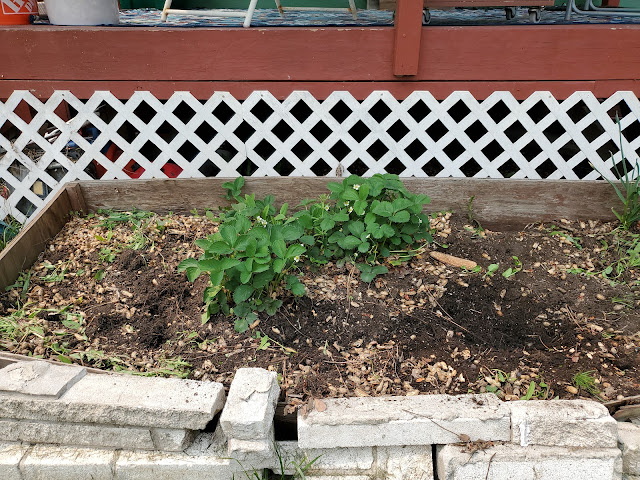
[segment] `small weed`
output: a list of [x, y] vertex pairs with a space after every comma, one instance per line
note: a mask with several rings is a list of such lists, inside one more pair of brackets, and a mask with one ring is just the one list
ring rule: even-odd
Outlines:
[[298, 353], [293, 349], [285, 346], [263, 333], [257, 330], [254, 337], [261, 342], [256, 349], [259, 351], [262, 350], [266, 350], [270, 348], [273, 344], [277, 345], [283, 353], [287, 354], [291, 354]]
[[551, 226], [547, 231], [550, 236], [559, 236], [567, 240], [572, 243], [574, 247], [580, 250], [583, 248], [580, 242], [581, 239], [578, 237], [574, 237], [563, 231], [558, 229], [555, 225], [551, 225]]
[[98, 254], [99, 259], [104, 263], [113, 263], [115, 259], [118, 252], [118, 250], [110, 248], [111, 247], [105, 247], [101, 249], [100, 250]]
[[529, 400], [533, 398], [543, 400], [549, 398], [549, 386], [541, 379], [537, 382], [532, 380], [530, 383], [524, 396], [521, 397], [521, 400]]
[[[277, 444], [275, 446], [275, 452], [278, 458], [279, 473], [274, 472], [267, 469], [262, 469], [258, 470], [253, 468], [247, 471], [240, 461], [236, 459], [231, 459], [238, 463], [243, 471], [241, 475], [248, 480], [306, 480], [306, 475], [309, 469], [316, 463], [320, 456], [316, 457], [310, 461], [306, 455], [298, 459], [285, 459]], [[296, 471], [293, 475], [283, 473], [288, 470]], [[236, 479], [235, 473], [231, 478]]]
[[499, 264], [497, 264], [493, 263], [495, 264], [490, 264], [487, 268], [486, 272], [483, 277], [484, 278], [489, 277], [493, 277], [493, 276], [497, 271], [499, 268]]
[[99, 225], [110, 230], [118, 224], [131, 223], [138, 228], [142, 225], [142, 221], [153, 216], [153, 212], [138, 210], [135, 209], [130, 212], [119, 212], [99, 210], [98, 213], [106, 216]]
[[580, 372], [574, 375], [572, 379], [572, 382], [578, 389], [588, 393], [601, 401], [602, 399], [594, 377], [595, 370], [590, 370], [592, 371]]
[[[0, 221], [0, 251], [2, 251], [7, 245], [19, 232], [22, 227], [21, 224], [11, 217], [7, 217], [4, 221]], [[0, 185], [0, 189], [2, 188]]]
[[60, 270], [55, 266], [48, 262], [44, 262], [44, 267], [47, 269], [48, 273], [41, 278], [42, 281], [50, 283], [54, 283], [63, 281], [64, 277], [67, 272], [67, 266], [66, 266]]
[[509, 278], [516, 274], [518, 272], [522, 270], [523, 266], [521, 262], [517, 256], [512, 256], [513, 261], [514, 263], [514, 267], [510, 267], [501, 274], [505, 278]]
[[21, 272], [18, 277], [14, 284], [10, 285], [5, 288], [6, 291], [9, 291], [15, 288], [20, 289], [20, 293], [19, 295], [21, 301], [25, 301], [29, 288], [30, 284], [31, 272], [29, 271], [27, 272]]

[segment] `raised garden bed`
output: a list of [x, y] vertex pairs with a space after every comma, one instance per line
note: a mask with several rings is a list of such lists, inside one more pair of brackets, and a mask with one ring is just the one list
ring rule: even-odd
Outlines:
[[[280, 373], [283, 398], [291, 408], [305, 404], [309, 398], [393, 394], [495, 392], [503, 399], [595, 397], [606, 401], [640, 394], [639, 375], [640, 366], [639, 270], [627, 251], [638, 236], [615, 232], [611, 210], [618, 200], [610, 186], [603, 182], [443, 179], [406, 179], [407, 189], [431, 196], [428, 212], [453, 212], [431, 215], [435, 241], [403, 264], [388, 267], [390, 272], [365, 283], [352, 265], [301, 266], [299, 272], [308, 294], [303, 298], [284, 297], [284, 304], [273, 317], [262, 314], [247, 333], [236, 333], [230, 320], [218, 315], [201, 324], [202, 295], [207, 283], [202, 277], [191, 284], [176, 268], [183, 259], [200, 255], [193, 241], [215, 231], [218, 226], [204, 215], [205, 209], [225, 204], [221, 180], [88, 181], [67, 186], [0, 256], [0, 287], [15, 285], [0, 301], [3, 334], [0, 349], [116, 370], [214, 380], [228, 385], [236, 369], [243, 366], [265, 367]], [[248, 179], [244, 190], [259, 197], [270, 194], [291, 205], [326, 191], [326, 178]], [[463, 270], [430, 257], [434, 250], [477, 262], [481, 269]], [[127, 214], [95, 213], [100, 209], [131, 212]], [[91, 214], [68, 216], [71, 211]], [[35, 262], [31, 272], [20, 273]]]

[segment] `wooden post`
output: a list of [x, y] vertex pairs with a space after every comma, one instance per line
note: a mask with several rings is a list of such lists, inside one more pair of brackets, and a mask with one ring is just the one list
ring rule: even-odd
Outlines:
[[421, 41], [423, 0], [398, 0], [395, 13], [395, 34], [393, 56], [393, 74], [396, 76], [404, 76], [417, 75], [418, 71], [419, 63]]

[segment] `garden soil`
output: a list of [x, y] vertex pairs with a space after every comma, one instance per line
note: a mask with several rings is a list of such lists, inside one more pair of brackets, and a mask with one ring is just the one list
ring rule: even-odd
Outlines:
[[[441, 394], [493, 391], [505, 400], [585, 397], [608, 401], [640, 394], [640, 266], [622, 262], [614, 225], [588, 221], [530, 225], [518, 232], [490, 232], [463, 216], [448, 214], [432, 218], [435, 242], [425, 246], [405, 263], [389, 266], [389, 272], [366, 284], [352, 265], [299, 266], [308, 295], [299, 298], [285, 297], [283, 306], [272, 318], [263, 313], [245, 334], [235, 333], [232, 320], [221, 315], [202, 325], [202, 296], [208, 280], [202, 277], [191, 283], [176, 268], [181, 260], [201, 254], [193, 242], [217, 230], [217, 224], [202, 216], [157, 216], [104, 226], [104, 217], [73, 218], [48, 247], [34, 267], [0, 298], [0, 316], [3, 320], [1, 350], [146, 375], [175, 375], [229, 385], [239, 367], [261, 367], [278, 372], [287, 413], [318, 397]], [[434, 250], [477, 262], [482, 271], [472, 271], [439, 262], [430, 256]], [[602, 273], [609, 265], [614, 268], [607, 278]]]

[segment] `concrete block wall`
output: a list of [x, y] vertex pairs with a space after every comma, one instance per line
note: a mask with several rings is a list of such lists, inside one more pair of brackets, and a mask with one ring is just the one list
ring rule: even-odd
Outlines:
[[[276, 373], [260, 369], [239, 369], [226, 398], [222, 385], [216, 383], [89, 373], [81, 367], [52, 365], [43, 361], [18, 362], [0, 371], [0, 480], [178, 480], [225, 480], [251, 478], [263, 468], [293, 476], [301, 468], [309, 480], [498, 480], [525, 479], [548, 480], [640, 480], [640, 425], [617, 423], [602, 405], [588, 401], [530, 401], [502, 402], [492, 394], [451, 396], [439, 395], [396, 397], [328, 399], [315, 403], [321, 407], [298, 415], [298, 440], [275, 442], [273, 421], [279, 393]], [[217, 427], [213, 422], [221, 411]]]

